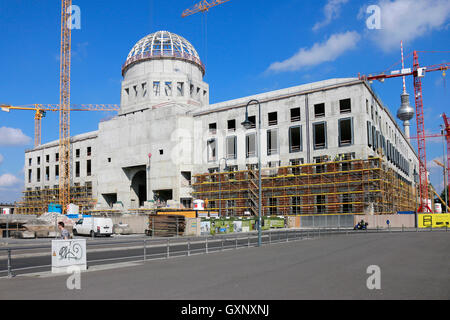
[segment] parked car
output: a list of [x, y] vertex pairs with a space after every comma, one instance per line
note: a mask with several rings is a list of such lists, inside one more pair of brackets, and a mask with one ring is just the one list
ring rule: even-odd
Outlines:
[[73, 235], [86, 235], [95, 236], [104, 235], [108, 237], [113, 233], [113, 222], [111, 218], [82, 218], [76, 222], [76, 223], [73, 227]]

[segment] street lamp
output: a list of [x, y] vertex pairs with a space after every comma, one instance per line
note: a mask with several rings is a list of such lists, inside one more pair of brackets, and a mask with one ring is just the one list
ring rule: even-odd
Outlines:
[[257, 103], [258, 105], [259, 116], [258, 117], [258, 127], [256, 140], [256, 144], [258, 151], [258, 178], [259, 182], [258, 209], [258, 247], [260, 247], [262, 243], [262, 217], [261, 213], [262, 203], [262, 191], [261, 168], [261, 147], [260, 143], [261, 139], [260, 140], [261, 134], [261, 108], [260, 103], [257, 99], [253, 99], [248, 102], [246, 106], [245, 121], [241, 123], [245, 129], [250, 129], [252, 126], [252, 124], [249, 120], [248, 115], [248, 106], [252, 103]]
[[219, 165], [218, 169], [219, 177], [219, 216], [221, 216], [221, 184], [221, 179], [220, 168], [220, 164], [222, 160], [225, 160], [225, 171], [227, 171], [227, 159], [225, 158], [221, 158], [219, 161], [218, 165]]

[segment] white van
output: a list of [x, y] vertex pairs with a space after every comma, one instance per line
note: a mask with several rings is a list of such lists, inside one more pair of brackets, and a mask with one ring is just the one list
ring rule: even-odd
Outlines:
[[111, 218], [82, 218], [76, 222], [76, 223], [73, 227], [73, 235], [86, 235], [95, 236], [104, 235], [109, 237], [113, 232], [113, 222]]

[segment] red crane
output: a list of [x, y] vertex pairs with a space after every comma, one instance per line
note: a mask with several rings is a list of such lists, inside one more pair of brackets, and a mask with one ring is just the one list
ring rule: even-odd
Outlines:
[[[383, 74], [364, 76], [359, 76], [360, 79], [369, 81], [378, 80], [382, 82], [386, 79], [408, 76], [414, 76], [414, 88], [416, 112], [418, 149], [419, 163], [419, 184], [420, 204], [418, 212], [431, 212], [428, 202], [429, 197], [428, 192], [428, 181], [426, 163], [426, 142], [424, 116], [422, 88], [421, 78], [425, 76], [426, 72], [443, 71], [450, 69], [450, 63], [445, 63], [424, 67], [420, 67], [418, 56], [418, 51], [413, 51], [413, 70], [409, 69], [403, 69], [400, 71], [394, 71], [389, 74]], [[445, 118], [446, 123], [447, 125], [449, 119]]]
[[[447, 145], [447, 172], [448, 176], [447, 179], [447, 183], [450, 184], [450, 118], [449, 120], [444, 112], [442, 116], [444, 120], [444, 121], [445, 128], [444, 129]], [[444, 185], [444, 189], [445, 191], [445, 187]]]

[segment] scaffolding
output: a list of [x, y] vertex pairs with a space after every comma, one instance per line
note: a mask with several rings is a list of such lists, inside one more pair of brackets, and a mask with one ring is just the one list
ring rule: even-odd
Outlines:
[[[42, 189], [23, 191], [23, 198], [21, 202], [18, 202], [16, 207], [15, 212], [21, 214], [31, 214], [40, 215], [48, 211], [48, 206], [52, 203], [58, 203], [59, 195], [59, 188], [54, 188], [45, 187]], [[84, 186], [71, 186], [70, 195], [71, 195], [70, 202], [71, 203], [79, 206], [79, 212], [84, 213], [93, 209], [97, 201], [92, 196], [92, 185], [86, 185]]]
[[[415, 211], [417, 204], [416, 190], [409, 181], [403, 178], [391, 168], [379, 157], [375, 157], [365, 160], [355, 160], [344, 158], [338, 161], [330, 161], [323, 157], [318, 163], [269, 168], [262, 168], [262, 215], [300, 215], [323, 214], [391, 214], [401, 211]], [[237, 216], [258, 214], [258, 186], [259, 170], [252, 169], [232, 172], [218, 172], [194, 175], [193, 194], [194, 198], [206, 200], [209, 210], [217, 210], [221, 207], [220, 215]]]

